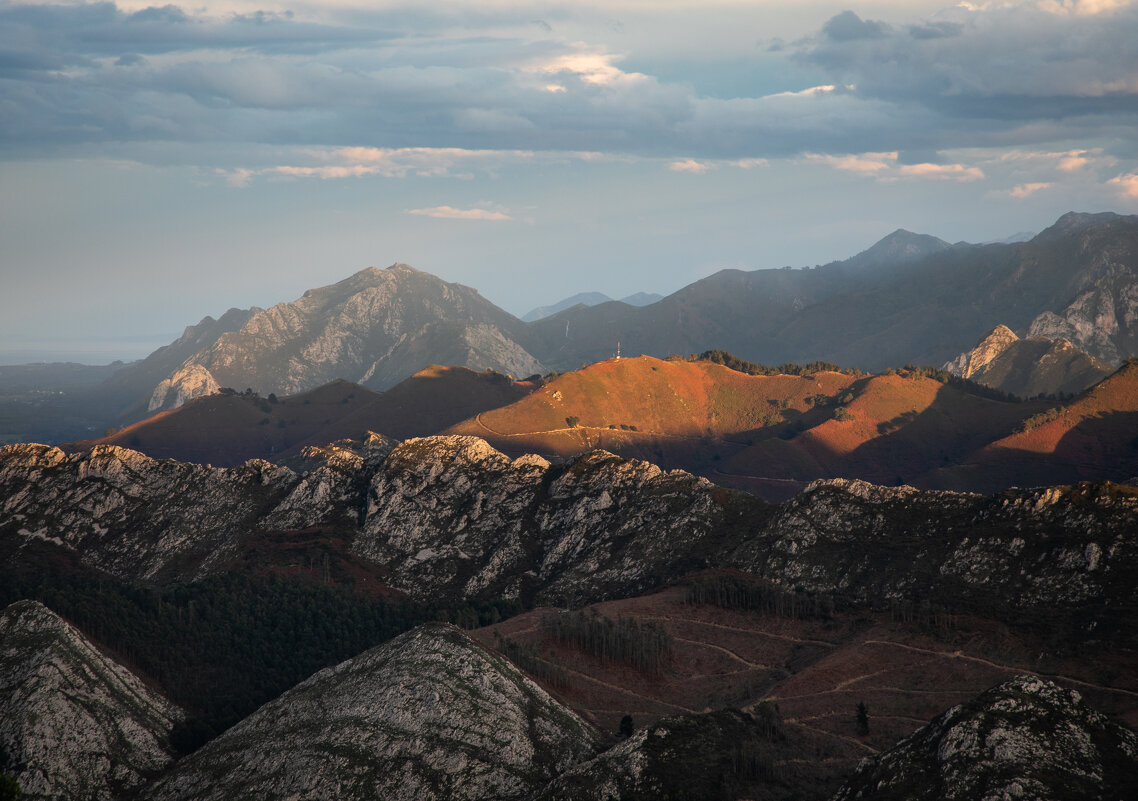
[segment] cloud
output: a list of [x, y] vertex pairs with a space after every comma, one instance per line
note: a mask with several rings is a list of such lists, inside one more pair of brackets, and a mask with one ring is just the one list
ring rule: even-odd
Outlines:
[[1108, 184], [1117, 188], [1125, 197], [1134, 198], [1138, 198], [1138, 173], [1133, 172], [1119, 175], [1109, 180]]
[[920, 163], [914, 164], [901, 165], [897, 171], [903, 176], [961, 181], [972, 181], [984, 178], [984, 173], [980, 168], [973, 166], [967, 166], [959, 164], [944, 164]]
[[[941, 165], [903, 169], [885, 154], [1001, 147], [1066, 152], [1074, 141], [1122, 160], [1138, 158], [1138, 36], [1138, 7], [1106, 2], [996, 4], [950, 9], [930, 20], [891, 24], [844, 11], [776, 53], [755, 48], [756, 58], [771, 60], [772, 74], [798, 74], [797, 88], [707, 93], [691, 84], [650, 74], [651, 58], [558, 33], [605, 29], [592, 9], [525, 3], [301, 6], [295, 14], [258, 11], [252, 0], [227, 0], [206, 13], [196, 6], [0, 5], [0, 104], [6, 123], [0, 131], [0, 158], [67, 157], [172, 153], [205, 171], [225, 169], [245, 183], [257, 177], [328, 178], [489, 173], [518, 156], [446, 156], [450, 153], [541, 153], [557, 159], [589, 151], [606, 158], [652, 159], [711, 168], [822, 153], [833, 168], [878, 177], [979, 180], [982, 171]], [[384, 158], [365, 163], [344, 158], [345, 148], [374, 147]], [[1096, 169], [1074, 151], [1058, 168], [1068, 171]], [[703, 70], [712, 73], [717, 53], [692, 47]], [[688, 63], [663, 60], [660, 75], [683, 75]], [[1023, 175], [1017, 185], [1052, 179]]]
[[824, 163], [836, 169], [866, 175], [877, 175], [887, 171], [894, 167], [898, 157], [897, 151], [887, 153], [866, 153], [858, 155], [845, 155], [839, 156], [823, 154], [807, 154], [807, 160]]
[[675, 172], [683, 172], [697, 174], [703, 174], [712, 168], [711, 165], [694, 160], [695, 159], [687, 159], [671, 162], [668, 166], [669, 170]]
[[1053, 185], [1048, 182], [1038, 182], [1019, 185], [1010, 190], [1008, 194], [1012, 197], [1020, 199], [1025, 198], [1039, 191], [1049, 188]]
[[446, 205], [436, 207], [406, 210], [408, 214], [444, 219], [492, 221], [505, 221], [513, 218], [502, 211], [481, 208], [459, 209]]
[[847, 10], [829, 19], [822, 27], [823, 34], [832, 41], [839, 42], [845, 42], [862, 39], [880, 38], [886, 35], [890, 29], [885, 23], [868, 20], [862, 20], [855, 12]]
[[947, 180], [965, 182], [983, 179], [985, 174], [980, 167], [954, 163], [939, 163], [923, 162], [908, 164], [900, 163], [898, 152], [867, 153], [839, 155], [811, 153], [806, 155], [806, 161], [824, 164], [838, 170], [875, 178], [884, 181], [894, 181], [904, 178]]

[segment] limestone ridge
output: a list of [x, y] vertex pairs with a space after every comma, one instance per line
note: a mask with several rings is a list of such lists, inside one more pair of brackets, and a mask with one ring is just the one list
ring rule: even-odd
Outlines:
[[505, 659], [482, 648], [453, 626], [429, 623], [315, 675], [266, 705], [180, 763], [142, 796], [150, 801], [225, 801], [235, 798], [371, 799], [524, 799], [576, 763], [589, 759], [599, 750], [598, 734], [574, 713], [558, 703]]
[[1041, 395], [1074, 394], [1086, 389], [1111, 374], [1112, 368], [1077, 348], [1067, 339], [1050, 339], [1043, 336], [1031, 336], [1021, 340], [1006, 326], [998, 325], [971, 350], [961, 354], [942, 368], [956, 375], [1020, 397], [1035, 397]]
[[260, 461], [227, 470], [151, 459], [132, 451], [106, 446], [73, 457], [43, 445], [0, 448], [0, 542], [11, 546], [35, 537], [74, 551], [82, 561], [126, 580], [150, 584], [190, 580], [226, 571], [244, 542], [259, 531], [335, 526], [356, 555], [384, 569], [384, 581], [419, 600], [442, 603], [503, 598], [568, 606], [634, 595], [704, 568], [733, 567], [784, 585], [866, 601], [929, 599], [949, 606], [980, 605], [997, 616], [1031, 609], [1088, 623], [1074, 612], [1087, 605], [1127, 609], [1138, 577], [1138, 490], [1110, 483], [1008, 491], [988, 496], [888, 487], [841, 479], [820, 481], [777, 509], [749, 495], [724, 490], [689, 474], [596, 451], [560, 466], [531, 455], [511, 460], [476, 437], [450, 436], [408, 440], [394, 449], [379, 438], [361, 454], [328, 452], [326, 463], [304, 476]]
[[962, 354], [954, 361], [946, 364], [944, 368], [954, 374], [966, 379], [970, 379], [979, 374], [992, 362], [1000, 356], [1019, 339], [1012, 330], [1002, 324], [997, 326], [970, 351]]
[[151, 394], [150, 410], [171, 408], [214, 387], [251, 388], [260, 393], [295, 394], [340, 378], [383, 390], [431, 364], [440, 363], [523, 376], [543, 371], [543, 366], [518, 343], [522, 323], [482, 298], [474, 289], [440, 280], [401, 263], [384, 270], [369, 268], [335, 284], [306, 292], [301, 298], [253, 314], [239, 329], [224, 333], [179, 364]]
[[[511, 460], [476, 437], [450, 436], [408, 440], [398, 447], [370, 483], [366, 521], [352, 548], [358, 555], [392, 568], [391, 583], [416, 598], [459, 597], [512, 597], [575, 605], [594, 598], [617, 597], [651, 587], [664, 576], [676, 577], [708, 565], [703, 555], [723, 546], [735, 532], [723, 505], [717, 504], [713, 484], [681, 471], [666, 472], [646, 462], [622, 459], [604, 451], [593, 451], [564, 466], [555, 467], [533, 455]], [[739, 501], [761, 519], [767, 505], [748, 497]]]
[[954, 707], [880, 756], [864, 760], [832, 801], [951, 801], [1028, 798], [1044, 801], [1066, 801], [1133, 798], [1138, 785], [1138, 736], [1084, 706], [1079, 694], [1033, 676], [1020, 676], [997, 686], [965, 704]]
[[0, 538], [43, 539], [78, 553], [85, 563], [122, 578], [156, 584], [172, 580], [188, 581], [221, 571], [236, 552], [243, 535], [297, 483], [298, 477], [289, 470], [261, 461], [251, 461], [238, 468], [214, 468], [146, 457], [138, 452], [114, 446], [97, 446], [87, 453], [67, 456], [61, 450], [41, 445], [19, 445], [0, 448]]
[[170, 763], [169, 736], [172, 727], [184, 716], [178, 708], [146, 688], [135, 676], [94, 648], [81, 634], [37, 601], [19, 601], [0, 612], [0, 745], [8, 756], [9, 768], [29, 798], [65, 801], [79, 798], [106, 801], [138, 788]]

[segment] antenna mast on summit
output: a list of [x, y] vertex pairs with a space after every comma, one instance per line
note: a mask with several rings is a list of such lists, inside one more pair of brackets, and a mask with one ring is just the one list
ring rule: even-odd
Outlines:
[[618, 341], [617, 346], [615, 359], [619, 361], [621, 357], [620, 341]]

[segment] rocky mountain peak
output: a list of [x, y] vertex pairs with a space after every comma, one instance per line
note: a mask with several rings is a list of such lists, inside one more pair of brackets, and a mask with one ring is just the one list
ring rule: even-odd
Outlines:
[[949, 243], [934, 236], [914, 233], [903, 229], [898, 229], [880, 240], [871, 247], [848, 260], [847, 265], [856, 267], [867, 266], [888, 266], [916, 260], [947, 249], [951, 247]]
[[1058, 801], [1125, 798], [1138, 786], [1138, 736], [1085, 706], [1079, 693], [1034, 676], [1023, 675], [1000, 684], [966, 704], [954, 707], [880, 756], [865, 760], [832, 801], [879, 801], [907, 799], [914, 801], [1023, 798]]
[[185, 760], [143, 796], [152, 801], [208, 801], [238, 798], [336, 798], [352, 801], [365, 798], [468, 799], [510, 799], [527, 797], [573, 765], [592, 757], [599, 749], [598, 734], [574, 713], [557, 702], [504, 658], [481, 647], [452, 625], [429, 623], [315, 675], [266, 705]]
[[301, 298], [255, 313], [237, 329], [221, 333], [175, 368], [147, 395], [150, 410], [171, 408], [223, 386], [250, 388], [261, 394], [295, 394], [341, 378], [384, 390], [434, 362], [516, 375], [540, 373], [544, 367], [518, 343], [522, 324], [468, 287], [449, 282], [398, 263], [386, 269], [367, 268], [337, 283], [307, 291]]
[[0, 748], [9, 756], [9, 769], [29, 797], [53, 801], [80, 798], [108, 801], [138, 787], [170, 762], [169, 731], [183, 715], [176, 707], [144, 686], [134, 675], [99, 651], [72, 627], [39, 602], [18, 601], [0, 612]]
[[961, 354], [954, 360], [945, 364], [943, 368], [953, 374], [967, 379], [981, 372], [1016, 342], [1020, 339], [1008, 326], [1000, 324], [979, 341], [972, 350]]

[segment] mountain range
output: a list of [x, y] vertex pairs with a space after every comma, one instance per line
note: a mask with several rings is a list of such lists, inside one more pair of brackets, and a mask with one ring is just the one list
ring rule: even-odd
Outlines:
[[[340, 797], [536, 798], [823, 797], [868, 786], [906, 785], [914, 771], [931, 771], [959, 796], [996, 781], [1037, 780], [1050, 790], [1076, 780], [1079, 794], [1041, 797], [1098, 798], [1136, 786], [1135, 735], [1115, 721], [1138, 722], [1133, 584], [1138, 565], [1136, 488], [1108, 483], [1005, 492], [988, 496], [882, 487], [845, 479], [818, 482], [779, 507], [683, 473], [596, 451], [559, 466], [532, 455], [510, 459], [477, 438], [453, 436], [337, 445], [309, 455], [313, 467], [306, 475], [256, 460], [236, 469], [190, 465], [104, 445], [72, 457], [43, 445], [0, 448], [4, 592], [61, 608], [101, 646], [36, 603], [20, 600], [0, 618], [6, 672], [0, 675], [0, 734], [9, 772], [41, 799], [91, 793], [100, 798]], [[271, 678], [314, 648], [353, 640], [376, 612], [397, 630], [336, 661], [325, 649], [309, 679]], [[72, 740], [39, 733], [75, 729], [103, 768], [67, 773]], [[1042, 774], [1036, 757], [1057, 725], [1086, 748], [1052, 751]], [[980, 730], [975, 749], [942, 766], [940, 743]], [[145, 673], [152, 688], [178, 696], [177, 706], [138, 689], [125, 660]], [[130, 714], [137, 747], [113, 738], [114, 726]], [[467, 633], [429, 621], [441, 616], [483, 628]], [[855, 773], [863, 756], [880, 754], [906, 734], [910, 740]], [[29, 685], [29, 670], [50, 655], [57, 664]], [[502, 602], [526, 612], [501, 621]], [[249, 591], [276, 599], [262, 608]]]
[[[1004, 359], [1010, 366], [975, 376], [1014, 394], [1077, 390], [1106, 368], [1138, 353], [1138, 216], [1070, 213], [1027, 242], [981, 245], [949, 244], [934, 237], [898, 231], [850, 259], [808, 269], [721, 271], [644, 307], [617, 302], [575, 306], [526, 324], [470, 290], [399, 264], [385, 270], [369, 269], [270, 309], [236, 310], [187, 328], [182, 337], [143, 360], [115, 370], [0, 368], [0, 422], [10, 439], [64, 441], [130, 423], [225, 387], [267, 394], [296, 394], [340, 378], [382, 391], [434, 363], [495, 371], [518, 377], [576, 368], [616, 354], [662, 356], [725, 350], [744, 360], [769, 364], [824, 362], [870, 370], [955, 363], [1001, 324], [1027, 341]], [[1024, 360], [1045, 358], [1064, 362], [1051, 378], [1032, 380]]]
[[145, 360], [124, 366], [32, 365], [1, 369], [0, 522], [0, 797], [118, 801], [248, 798], [759, 799], [949, 798], [1132, 799], [1138, 791], [1138, 339], [1138, 217], [1070, 214], [1028, 241], [977, 246], [898, 231], [852, 259], [806, 270], [724, 271], [647, 305], [581, 303], [526, 324], [467, 289], [401, 265], [363, 272], [285, 304], [209, 317]]

